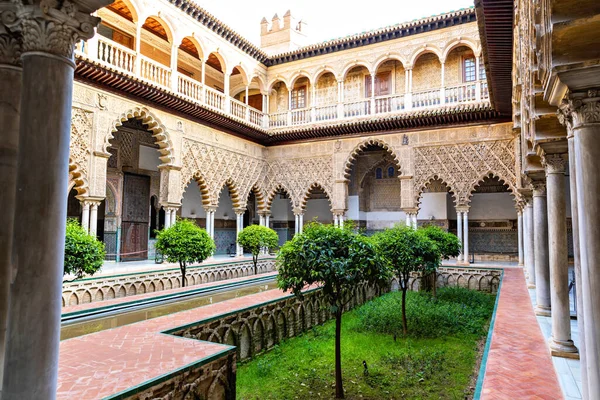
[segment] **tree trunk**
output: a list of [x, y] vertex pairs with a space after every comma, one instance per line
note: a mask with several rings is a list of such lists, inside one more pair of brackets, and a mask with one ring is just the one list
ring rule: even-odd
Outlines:
[[258, 254], [254, 255], [253, 253], [254, 272], [254, 274], [257, 275], [258, 273], [257, 266], [258, 258]]
[[336, 327], [335, 350], [335, 375], [336, 383], [335, 381], [336, 395], [336, 399], [344, 399], [344, 394], [342, 378], [341, 357], [341, 334], [342, 312], [340, 308], [336, 312]]
[[407, 328], [406, 307], [406, 302], [407, 286], [406, 283], [402, 289], [402, 315], [403, 333], [405, 337], [407, 334]]
[[434, 299], [436, 297], [437, 281], [437, 272], [435, 269], [433, 272], [433, 276], [432, 289]]
[[182, 282], [181, 287], [185, 287], [186, 285], [186, 265], [180, 263], [180, 268], [182, 276]]

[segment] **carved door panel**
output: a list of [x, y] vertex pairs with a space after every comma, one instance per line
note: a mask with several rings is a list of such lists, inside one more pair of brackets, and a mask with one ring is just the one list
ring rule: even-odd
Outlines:
[[150, 197], [150, 177], [125, 173], [123, 187], [123, 202], [121, 240], [121, 257], [122, 261], [141, 260], [147, 259]]

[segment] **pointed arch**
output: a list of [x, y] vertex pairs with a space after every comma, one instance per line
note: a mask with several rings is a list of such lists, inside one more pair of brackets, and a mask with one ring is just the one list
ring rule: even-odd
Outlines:
[[493, 171], [487, 171], [486, 173], [482, 174], [478, 180], [470, 186], [467, 196], [466, 201], [467, 205], [471, 202], [473, 195], [479, 186], [487, 179], [492, 179], [496, 178], [507, 186], [512, 196], [516, 205], [520, 200], [520, 195], [518, 192], [514, 183], [504, 177], [503, 177], [501, 173], [497, 173]]
[[222, 184], [218, 186], [217, 192], [215, 193], [214, 200], [215, 200], [213, 205], [217, 206], [219, 202], [221, 193], [223, 188], [227, 186], [233, 205], [233, 210], [245, 207], [244, 206], [246, 201], [242, 199], [239, 192], [237, 184], [231, 178], [227, 178]]
[[247, 200], [251, 193], [254, 194], [259, 211], [264, 211], [267, 206], [266, 200], [267, 202], [267, 197], [262, 189], [257, 182], [253, 185], [247, 189], [241, 194], [241, 198]]
[[115, 122], [111, 125], [107, 134], [104, 139], [103, 149], [104, 153], [108, 153], [108, 150], [111, 145], [110, 140], [114, 138], [114, 135], [122, 124], [129, 119], [137, 119], [143, 122], [147, 130], [151, 132], [159, 148], [160, 158], [162, 165], [171, 165], [175, 164], [174, 148], [169, 133], [166, 128], [154, 114], [145, 107], [136, 107], [121, 114]]
[[326, 195], [331, 209], [333, 206], [331, 195], [325, 188], [325, 186], [317, 182], [313, 182], [307, 189], [303, 194], [299, 205], [303, 210], [306, 210], [307, 200], [308, 202], [311, 192], [315, 189], [319, 189], [323, 191]]
[[69, 191], [73, 189], [77, 191], [77, 196], [89, 196], [89, 187], [88, 180], [83, 171], [80, 165], [70, 156], [68, 165], [69, 173]]
[[438, 174], [435, 174], [430, 176], [419, 185], [417, 190], [415, 194], [415, 204], [419, 209], [422, 200], [422, 196], [424, 192], [431, 183], [435, 181], [440, 181], [447, 187], [450, 194], [452, 195], [453, 201], [456, 205], [458, 201], [458, 197], [455, 191], [449, 183]]
[[267, 196], [266, 203], [266, 209], [270, 209], [274, 198], [276, 194], [280, 192], [284, 192], [289, 198], [292, 208], [296, 207], [295, 206], [293, 199], [292, 194], [283, 184], [279, 183], [276, 186], [270, 190]]
[[196, 171], [184, 186], [183, 191], [181, 194], [180, 201], [181, 203], [183, 200], [183, 198], [188, 185], [193, 181], [197, 183], [201, 196], [203, 207], [207, 207], [207, 206], [211, 205], [212, 201], [211, 200], [209, 187], [207, 182], [203, 175], [198, 171]]
[[363, 153], [367, 147], [374, 146], [380, 147], [389, 153], [391, 157], [393, 162], [396, 166], [398, 170], [398, 176], [402, 175], [402, 171], [398, 156], [394, 151], [393, 147], [383, 140], [378, 138], [368, 138], [361, 142], [351, 151], [344, 164], [344, 177], [349, 180], [351, 173], [352, 169], [356, 161], [357, 157]]

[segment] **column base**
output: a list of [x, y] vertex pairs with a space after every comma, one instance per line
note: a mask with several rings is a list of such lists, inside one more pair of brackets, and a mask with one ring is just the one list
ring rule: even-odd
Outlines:
[[518, 265], [516, 266], [520, 267], [524, 267], [524, 263], [518, 263]]
[[469, 262], [459, 261], [455, 264], [458, 266], [469, 266], [472, 264]]
[[550, 350], [552, 356], [565, 358], [576, 359], [580, 358], [578, 350], [575, 346], [572, 340], [563, 341], [561, 340], [556, 340], [551, 337], [548, 342]]
[[536, 285], [532, 283], [527, 283], [527, 288], [530, 289], [535, 289], [536, 287]]
[[535, 314], [538, 316], [545, 316], [550, 317], [551, 315], [551, 309], [550, 307], [542, 306], [537, 305], [534, 310]]

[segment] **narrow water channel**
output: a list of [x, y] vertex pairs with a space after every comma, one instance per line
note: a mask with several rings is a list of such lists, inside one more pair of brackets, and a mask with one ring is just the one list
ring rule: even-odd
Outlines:
[[[227, 289], [220, 292], [214, 292], [207, 294], [200, 294], [196, 297], [184, 299], [180, 301], [152, 306], [146, 308], [123, 312], [118, 314], [100, 318], [67, 324], [63, 324], [61, 331], [61, 340], [69, 339], [138, 322], [203, 306], [220, 302], [277, 288], [275, 278], [272, 281], [264, 282], [257, 284]], [[101, 302], [98, 307], [102, 307]]]

